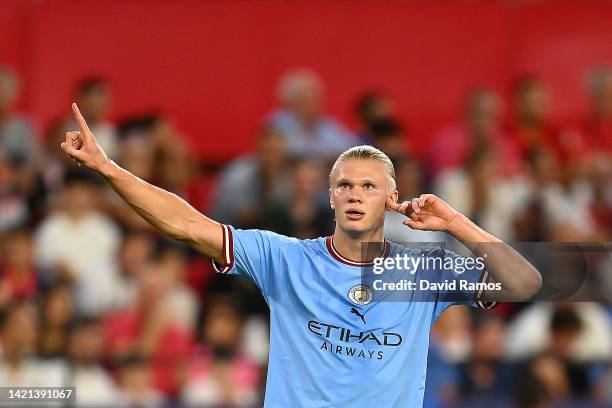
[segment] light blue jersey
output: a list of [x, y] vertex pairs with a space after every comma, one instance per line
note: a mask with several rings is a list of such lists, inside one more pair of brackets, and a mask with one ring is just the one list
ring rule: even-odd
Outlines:
[[[236, 274], [249, 278], [259, 287], [270, 308], [270, 350], [265, 402], [266, 408], [309, 407], [420, 407], [423, 400], [430, 329], [442, 312], [456, 301], [444, 301], [440, 298], [429, 301], [375, 301], [369, 288], [363, 284], [363, 271], [373, 265], [344, 258], [335, 250], [332, 237], [309, 240], [300, 240], [261, 230], [238, 230], [223, 224], [225, 265], [214, 265], [218, 272]], [[416, 250], [386, 242], [382, 256], [389, 258]], [[448, 282], [455, 278], [452, 272], [427, 275], [429, 281]], [[461, 277], [473, 283], [486, 280], [485, 272], [477, 275], [464, 273]], [[470, 289], [464, 293], [473, 305], [486, 306], [477, 300], [478, 292]], [[442, 250], [445, 257], [457, 258], [453, 252]], [[420, 272], [410, 275], [416, 280]]]

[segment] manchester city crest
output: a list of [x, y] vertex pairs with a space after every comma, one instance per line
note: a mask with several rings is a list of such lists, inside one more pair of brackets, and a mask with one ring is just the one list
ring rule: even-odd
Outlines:
[[373, 297], [373, 293], [371, 289], [367, 286], [363, 284], [357, 284], [350, 289], [348, 293], [348, 298], [354, 303], [358, 305], [367, 305], [372, 301]]

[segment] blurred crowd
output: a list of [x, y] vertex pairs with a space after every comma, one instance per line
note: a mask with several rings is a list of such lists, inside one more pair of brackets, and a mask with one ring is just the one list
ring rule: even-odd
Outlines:
[[[59, 148], [66, 131], [77, 128], [68, 111], [40, 133], [24, 112], [16, 112], [21, 82], [11, 68], [0, 68], [0, 384], [5, 385], [76, 385], [78, 406], [193, 407], [261, 407], [265, 382], [268, 338], [267, 305], [253, 285], [239, 278], [215, 275], [207, 261], [189, 249], [155, 233], [98, 176], [72, 163]], [[401, 201], [432, 191], [495, 236], [509, 241], [570, 242], [609, 242], [612, 237], [612, 70], [603, 68], [592, 71], [585, 88], [591, 104], [588, 117], [577, 123], [559, 125], [549, 121], [551, 99], [545, 78], [529, 74], [516, 79], [511, 100], [504, 101], [494, 89], [474, 88], [466, 92], [458, 123], [444, 124], [426, 139], [426, 151], [414, 149], [415, 139], [388, 94], [374, 89], [355, 96], [354, 115], [359, 128], [350, 129], [324, 111], [325, 86], [315, 72], [301, 69], [287, 73], [278, 82], [278, 107], [264, 118], [252, 151], [218, 168], [195, 158], [181, 133], [163, 112], [151, 112], [114, 122], [109, 119], [113, 101], [112, 84], [102, 77], [86, 77], [75, 86], [75, 99], [94, 134], [111, 158], [139, 177], [176, 194], [213, 219], [242, 228], [261, 228], [304, 239], [333, 234], [334, 221], [327, 197], [327, 171], [338, 153], [361, 142], [377, 146], [393, 159]], [[504, 304], [488, 313], [457, 305], [446, 311], [431, 333], [425, 407], [531, 406], [612, 406], [612, 311], [608, 303], [565, 303]], [[402, 225], [399, 214], [387, 213], [386, 238], [399, 242], [448, 242], [443, 233], [413, 231]], [[608, 274], [612, 272], [612, 256], [603, 255], [598, 266]]]

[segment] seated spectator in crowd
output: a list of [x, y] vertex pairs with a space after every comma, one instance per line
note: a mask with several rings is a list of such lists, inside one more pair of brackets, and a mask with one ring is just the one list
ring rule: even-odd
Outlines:
[[37, 266], [53, 272], [52, 276], [42, 277], [48, 280], [61, 280], [78, 281], [92, 264], [108, 264], [116, 256], [120, 243], [120, 233], [115, 223], [96, 209], [96, 201], [98, 197], [98, 181], [97, 176], [87, 170], [76, 168], [72, 168], [66, 173], [59, 205], [56, 210], [41, 222], [35, 233], [35, 250]]
[[17, 115], [14, 110], [20, 93], [20, 83], [15, 73], [10, 68], [0, 68], [0, 152], [3, 152], [8, 160], [13, 163], [20, 174], [24, 183], [30, 182], [34, 174], [35, 168], [40, 155], [40, 150], [39, 143], [33, 128], [29, 120], [22, 116]]
[[[108, 156], [112, 159], [119, 160], [120, 154], [116, 130], [114, 126], [107, 117], [111, 106], [111, 91], [109, 82], [105, 78], [92, 76], [82, 79], [77, 85], [77, 103], [82, 114], [87, 121], [89, 127], [96, 136], [98, 141]], [[71, 117], [68, 122], [67, 127], [72, 130], [79, 128]]]
[[0, 314], [0, 384], [7, 386], [29, 387], [40, 386], [50, 387], [55, 386], [66, 386], [65, 381], [67, 377], [67, 370], [63, 361], [42, 361], [36, 355], [36, 345], [38, 333], [38, 327], [37, 310], [33, 303], [27, 302], [21, 302], [12, 305], [6, 310]]
[[499, 400], [500, 395], [504, 395], [509, 385], [510, 369], [505, 363], [504, 347], [505, 333], [505, 324], [500, 316], [492, 314], [478, 314], [471, 331], [472, 337], [472, 348], [469, 358], [462, 366], [462, 402], [468, 406], [488, 406], [495, 405]]
[[575, 311], [581, 323], [581, 329], [575, 343], [569, 351], [571, 359], [578, 362], [608, 361], [612, 355], [612, 329], [610, 320], [604, 308], [596, 303], [578, 302], [576, 303], [535, 303], [522, 310], [509, 324], [505, 347], [508, 358], [512, 360], [521, 360], [547, 350], [554, 341], [551, 323], [557, 309], [562, 308], [570, 308]]
[[587, 143], [593, 151], [604, 151], [612, 155], [612, 68], [606, 67], [602, 67], [592, 72], [588, 79], [588, 87], [591, 100], [591, 111], [590, 116], [583, 122], [582, 131]]
[[[168, 308], [168, 297], [173, 290], [171, 278], [164, 269], [155, 264], [150, 264], [149, 269], [140, 274], [137, 298], [134, 304], [125, 309], [106, 316], [104, 320], [106, 345], [110, 355], [113, 359], [122, 358], [135, 354], [146, 358], [150, 361], [153, 378], [153, 383], [157, 389], [167, 395], [176, 395], [180, 388], [180, 373], [183, 366], [189, 359], [192, 351], [193, 337], [192, 330], [174, 320], [174, 311]], [[142, 371], [143, 367], [138, 366], [138, 372]]]
[[195, 177], [195, 161], [189, 152], [188, 146], [184, 143], [177, 143], [166, 146], [158, 152], [155, 165], [155, 176], [156, 184], [165, 190], [173, 192], [187, 201], [194, 205], [191, 195], [192, 191], [191, 187]]
[[560, 175], [559, 163], [556, 155], [549, 150], [544, 148], [535, 148], [528, 153], [525, 161], [526, 177], [531, 186], [529, 195], [523, 208], [518, 211], [514, 221], [514, 228], [515, 240], [523, 242], [536, 242], [549, 241], [551, 228], [546, 215], [545, 192], [558, 183]]
[[56, 283], [46, 289], [42, 295], [40, 314], [40, 327], [38, 341], [38, 355], [44, 358], [64, 358], [67, 347], [69, 325], [73, 316], [73, 304], [71, 288], [67, 283]]
[[156, 259], [157, 267], [161, 269], [163, 274], [165, 274], [168, 284], [168, 293], [165, 299], [167, 309], [171, 311], [169, 318], [174, 324], [183, 326], [186, 330], [190, 330], [195, 327], [199, 305], [198, 300], [195, 294], [186, 284], [187, 265], [187, 256], [185, 248], [172, 242], [168, 242], [165, 248], [158, 250], [158, 255]]
[[104, 339], [102, 326], [97, 319], [79, 319], [71, 324], [67, 353], [70, 361], [71, 375], [68, 382], [78, 390], [76, 394], [76, 404], [80, 407], [107, 407], [116, 406], [118, 397], [118, 389], [113, 379], [102, 365], [102, 360], [104, 356]]
[[514, 218], [526, 202], [530, 192], [529, 186], [522, 178], [516, 177], [510, 179], [503, 177], [499, 155], [498, 151], [486, 145], [482, 145], [471, 152], [464, 167], [447, 171], [439, 176], [434, 186], [435, 193], [455, 209], [468, 217], [476, 223], [505, 241], [513, 239], [514, 227]]
[[119, 382], [120, 388], [115, 407], [121, 408], [159, 408], [166, 407], [167, 401], [164, 395], [155, 388], [153, 383], [151, 363], [148, 358], [135, 354], [130, 354], [120, 358], [116, 361], [118, 382]]
[[575, 362], [572, 357], [573, 351], [583, 329], [582, 321], [574, 308], [566, 304], [555, 307], [549, 326], [551, 333], [551, 341], [546, 349], [542, 353], [527, 361], [528, 369], [544, 387], [553, 406], [586, 406], [585, 401], [594, 386], [594, 377], [587, 364]]
[[559, 148], [558, 131], [551, 126], [548, 118], [550, 97], [548, 88], [542, 79], [534, 75], [524, 75], [516, 81], [513, 91], [513, 119], [509, 126], [509, 136], [513, 138], [517, 143], [521, 154], [524, 158], [531, 150], [542, 148], [549, 149], [557, 153]]
[[198, 349], [197, 353], [190, 366], [188, 381], [184, 389], [182, 399], [188, 407], [216, 406], [231, 407], [254, 407], [259, 402], [257, 393], [261, 378], [261, 374], [259, 368], [240, 352], [240, 343], [243, 320], [233, 300], [219, 296], [210, 299], [202, 329], [203, 343]]
[[392, 119], [395, 117], [395, 107], [393, 102], [389, 96], [379, 91], [373, 90], [365, 93], [358, 99], [355, 105], [355, 112], [358, 122], [358, 131], [357, 135], [363, 144], [369, 144], [374, 145], [372, 134], [372, 124], [378, 121]]
[[470, 336], [471, 317], [466, 306], [462, 305], [455, 305], [446, 310], [432, 328], [430, 336], [430, 345], [428, 357], [425, 392], [423, 404], [423, 408], [451, 407], [456, 405], [460, 400], [460, 376], [459, 365], [467, 359], [472, 348]]
[[[46, 133], [44, 149], [44, 159], [40, 164], [40, 170], [46, 192], [51, 195], [55, 192], [61, 189], [67, 169], [75, 166], [74, 162], [62, 152], [62, 150], [56, 147], [65, 141], [67, 129], [65, 120], [55, 120], [49, 127]], [[48, 198], [53, 200], [53, 196]]]
[[278, 92], [281, 105], [280, 109], [269, 116], [268, 125], [282, 134], [285, 139], [288, 153], [292, 156], [299, 156], [312, 155], [324, 158], [335, 158], [339, 153], [356, 144], [357, 140], [347, 129], [334, 119], [324, 115], [323, 111], [324, 107], [324, 87], [320, 78], [314, 73], [308, 70], [298, 70], [287, 73], [281, 78], [278, 88]]
[[402, 126], [396, 120], [390, 119], [382, 119], [372, 122], [370, 128], [372, 141], [373, 145], [381, 150], [391, 157], [403, 155], [409, 153], [409, 148]]
[[550, 406], [552, 397], [548, 393], [546, 385], [533, 371], [532, 369], [525, 369], [514, 379], [510, 394], [512, 402], [516, 408], [545, 408]]
[[271, 128], [265, 128], [259, 137], [256, 152], [239, 158], [230, 163], [220, 174], [213, 200], [212, 209], [213, 218], [220, 222], [233, 225], [237, 227], [246, 228], [257, 225], [259, 215], [268, 203], [286, 200], [288, 186], [287, 171], [287, 159], [285, 139], [281, 133]]
[[267, 206], [263, 211], [261, 218], [262, 228], [285, 235], [302, 239], [311, 239], [333, 233], [333, 214], [330, 209], [327, 191], [326, 175], [321, 161], [314, 158], [296, 159], [291, 166], [291, 188], [288, 201], [274, 202]]
[[2, 236], [0, 250], [0, 311], [13, 302], [24, 301], [34, 299], [37, 294], [40, 272], [34, 265], [33, 252], [33, 245], [31, 235], [29, 231], [25, 229], [16, 229]]
[[612, 160], [604, 155], [594, 155], [591, 160], [589, 179], [593, 194], [593, 199], [590, 210], [595, 230], [595, 240], [599, 241], [608, 242], [612, 240]]
[[[402, 156], [391, 157], [394, 163], [397, 187], [399, 194], [398, 202], [402, 202], [417, 197], [425, 193], [424, 180], [424, 170], [421, 162], [412, 157]], [[411, 242], [420, 243], [439, 242], [443, 242], [447, 239], [444, 233], [432, 231], [420, 231], [407, 228], [402, 222], [407, 218], [395, 211], [387, 211], [385, 214], [385, 237], [390, 240], [398, 243]]]
[[[196, 159], [192, 154], [184, 136], [179, 133], [170, 120], [160, 113], [155, 112], [144, 115], [136, 116], [125, 120], [119, 128], [121, 156], [121, 165], [127, 170], [146, 181], [150, 182], [183, 198], [198, 210], [203, 211], [208, 199], [208, 189], [203, 188], [198, 172]], [[114, 199], [111, 213], [130, 227], [137, 227], [137, 222], [142, 224], [139, 228], [149, 227], [130, 211], [122, 200]], [[116, 194], [111, 197], [116, 198]]]
[[0, 149], [0, 234], [6, 233], [10, 230], [28, 223], [31, 217], [30, 211], [27, 200], [23, 193], [19, 191], [19, 173], [14, 163], [10, 161], [6, 153]]
[[124, 168], [145, 181], [152, 182], [154, 178], [154, 170], [155, 158], [158, 150], [156, 141], [153, 135], [156, 124], [160, 119], [159, 115], [155, 114], [146, 115], [131, 117], [122, 122], [119, 127], [121, 156], [120, 163]]
[[605, 370], [603, 375], [598, 381], [595, 389], [593, 392], [593, 396], [594, 400], [600, 402], [603, 406], [607, 406], [612, 405], [612, 366], [608, 366]]
[[550, 228], [548, 240], [556, 242], [589, 242], [597, 239], [598, 230], [595, 222], [594, 215], [591, 211], [594, 201], [593, 189], [586, 179], [576, 176], [573, 170], [566, 166], [560, 168], [557, 181], [548, 185], [545, 189], [541, 191], [544, 208], [544, 221]]
[[75, 299], [78, 316], [96, 317], [127, 307], [135, 302], [138, 282], [142, 273], [147, 270], [153, 259], [155, 248], [155, 243], [152, 237], [146, 233], [138, 230], [130, 230], [124, 235], [118, 256], [112, 258], [108, 264], [102, 263], [91, 264], [75, 287]]
[[502, 158], [502, 169], [504, 175], [512, 175], [520, 170], [520, 153], [516, 144], [503, 133], [500, 119], [502, 107], [499, 97], [496, 93], [488, 89], [473, 89], [467, 95], [463, 111], [464, 117], [462, 123], [445, 128], [434, 134], [429, 146], [428, 163], [432, 179], [436, 178], [445, 171], [459, 168], [464, 165], [471, 152], [483, 146], [487, 146], [497, 152], [499, 158]]
[[563, 364], [573, 396], [577, 396], [584, 397], [590, 390], [591, 386], [587, 364], [575, 361], [573, 358], [573, 353], [584, 327], [579, 315], [573, 307], [566, 305], [558, 305], [554, 311], [550, 323], [551, 340], [548, 346], [547, 352], [559, 358]]

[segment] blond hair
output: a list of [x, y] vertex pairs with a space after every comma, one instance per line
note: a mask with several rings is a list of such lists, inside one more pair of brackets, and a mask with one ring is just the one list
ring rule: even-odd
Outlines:
[[339, 165], [343, 162], [350, 159], [369, 160], [373, 160], [381, 162], [385, 167], [385, 171], [389, 181], [390, 190], [392, 191], [396, 189], [395, 169], [392, 162], [386, 154], [380, 150], [370, 145], [360, 145], [351, 148], [341, 153], [334, 163], [329, 174], [329, 184], [331, 188], [332, 177], [336, 172]]

